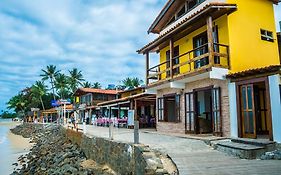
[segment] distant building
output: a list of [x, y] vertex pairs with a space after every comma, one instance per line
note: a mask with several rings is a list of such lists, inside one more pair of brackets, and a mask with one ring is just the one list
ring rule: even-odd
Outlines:
[[118, 91], [114, 90], [95, 89], [93, 88], [79, 88], [74, 94], [74, 98], [75, 98], [74, 102], [76, 111], [79, 115], [79, 121], [82, 122], [84, 121], [82, 120], [87, 120], [87, 123], [90, 123], [93, 115], [99, 115], [99, 109], [97, 109], [97, 104], [103, 102], [113, 100], [117, 98], [117, 95]]

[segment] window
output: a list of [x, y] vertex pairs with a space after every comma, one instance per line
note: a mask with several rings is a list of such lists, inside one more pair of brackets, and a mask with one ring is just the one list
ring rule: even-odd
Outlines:
[[164, 98], [158, 98], [158, 121], [164, 121]]
[[162, 98], [158, 98], [158, 121], [169, 122], [180, 122], [180, 95], [176, 95], [176, 94], [174, 95], [168, 95]]
[[261, 29], [260, 31], [261, 33], [261, 39], [267, 41], [273, 42], [274, 41], [273, 36], [273, 32]]
[[205, 1], [207, 0], [189, 0], [187, 1], [186, 1], [185, 5], [181, 7], [181, 9], [171, 18], [167, 24], [168, 25], [169, 25], [187, 13]]
[[177, 14], [177, 18], [179, 18], [184, 15], [186, 10], [185, 6], [183, 6], [179, 12]]

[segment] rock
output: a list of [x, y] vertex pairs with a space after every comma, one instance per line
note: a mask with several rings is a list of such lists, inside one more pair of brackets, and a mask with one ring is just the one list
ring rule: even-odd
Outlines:
[[[56, 125], [45, 125], [45, 126], [38, 124], [28, 124], [24, 123], [26, 124], [20, 125], [10, 131], [16, 134], [21, 135], [26, 138], [30, 138], [30, 142], [34, 144], [32, 148], [28, 154], [24, 156], [19, 156], [18, 161], [22, 163], [22, 167], [13, 172], [13, 174], [86, 174], [113, 174], [109, 173], [109, 169], [102, 166], [97, 165], [92, 167], [84, 167], [84, 168], [80, 165], [82, 161], [86, 160], [85, 154], [84, 154], [77, 144], [72, 144], [69, 140], [65, 139], [65, 135], [60, 126]], [[13, 165], [18, 166], [18, 163], [14, 163]]]

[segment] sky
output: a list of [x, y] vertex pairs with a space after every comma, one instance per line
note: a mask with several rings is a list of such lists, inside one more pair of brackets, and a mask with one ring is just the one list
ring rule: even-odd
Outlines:
[[[105, 87], [109, 84], [119, 84], [121, 80], [127, 77], [138, 77], [144, 79], [145, 71], [145, 60], [143, 55], [137, 55], [136, 50], [140, 48], [156, 37], [152, 35], [147, 35], [147, 30], [150, 25], [166, 2], [166, 0], [58, 0], [2, 0], [0, 3], [0, 111], [6, 108], [6, 102], [24, 88], [32, 85], [35, 81], [40, 79], [41, 69], [44, 69], [47, 65], [54, 64], [64, 73], [73, 68], [77, 68], [82, 71], [85, 79], [91, 82], [99, 82]], [[281, 21], [281, 5], [275, 7], [276, 21]]]

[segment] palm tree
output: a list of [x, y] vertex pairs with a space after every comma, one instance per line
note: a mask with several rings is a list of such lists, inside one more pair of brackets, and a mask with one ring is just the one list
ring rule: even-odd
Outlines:
[[11, 98], [7, 103], [8, 107], [6, 108], [10, 109], [14, 109], [16, 113], [17, 112], [21, 112], [20, 111], [24, 112], [26, 110], [26, 106], [28, 102], [27, 101], [22, 93], [19, 94]]
[[134, 78], [132, 78], [131, 82], [134, 87], [138, 87], [142, 85], [143, 84], [143, 80], [140, 79], [136, 77]]
[[101, 89], [102, 87], [100, 83], [99, 82], [95, 82], [92, 87], [96, 89]]
[[82, 86], [84, 88], [92, 88], [94, 86], [89, 82], [87, 81], [83, 83]]
[[131, 78], [128, 77], [123, 80], [122, 81], [124, 87], [132, 89], [130, 88], [133, 88], [132, 83], [132, 82]]
[[128, 78], [126, 78], [123, 80], [122, 81], [123, 85], [121, 85], [127, 88], [131, 89], [141, 86], [142, 83], [143, 85], [143, 81], [140, 79], [136, 77], [134, 78], [126, 77]]
[[44, 74], [39, 75], [41, 76], [43, 81], [48, 80], [49, 78], [50, 82], [51, 85], [53, 87], [51, 88], [53, 92], [53, 97], [54, 101], [56, 99], [55, 96], [55, 91], [54, 87], [55, 89], [54, 83], [56, 82], [54, 82], [56, 77], [57, 77], [60, 71], [61, 70], [56, 70], [56, 66], [52, 65], [48, 65], [46, 68], [46, 70], [42, 69], [43, 73]]
[[31, 93], [36, 97], [38, 97], [38, 95], [43, 109], [44, 111], [45, 109], [45, 107], [43, 102], [42, 97], [43, 96], [45, 95], [47, 91], [47, 87], [44, 83], [43, 81], [36, 81], [34, 85], [33, 85], [31, 89]]
[[77, 89], [79, 85], [82, 85], [82, 82], [86, 80], [83, 79], [82, 71], [80, 71], [76, 68], [71, 69], [73, 70], [69, 70], [69, 75], [70, 73], [69, 79], [69, 83], [72, 93], [74, 93]]
[[59, 95], [61, 99], [64, 99], [68, 93], [68, 81], [69, 77], [68, 77], [64, 74], [59, 73], [56, 77], [55, 80], [55, 86]]

